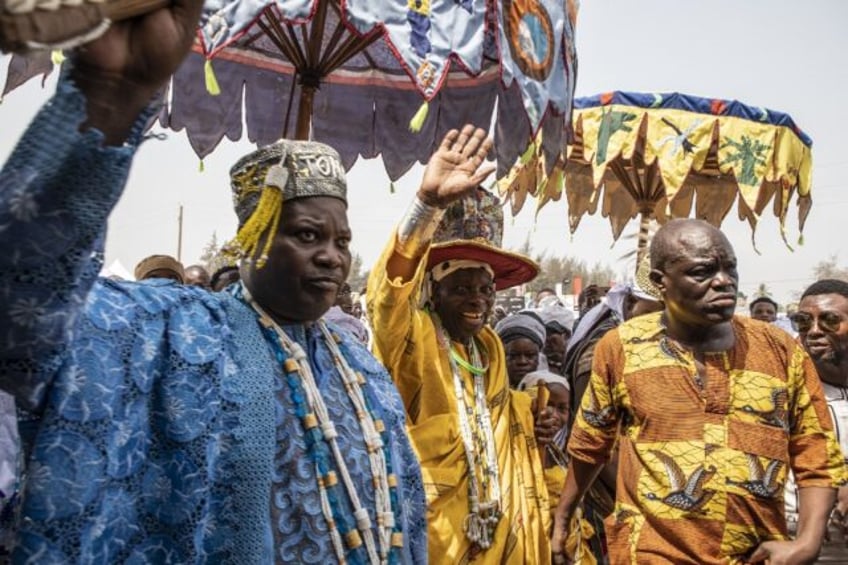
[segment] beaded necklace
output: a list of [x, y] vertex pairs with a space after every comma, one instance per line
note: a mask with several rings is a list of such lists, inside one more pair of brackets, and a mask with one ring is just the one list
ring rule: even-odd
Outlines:
[[483, 366], [478, 367], [466, 361], [452, 345], [450, 345], [450, 355], [452, 360], [457, 364], [473, 375], [484, 375], [488, 370], [488, 363]]
[[[437, 315], [431, 312], [437, 330], [437, 334], [442, 347], [448, 350], [458, 408], [459, 421], [468, 467], [469, 512], [462, 525], [468, 540], [484, 549], [488, 549], [494, 541], [494, 533], [502, 515], [499, 473], [491, 417], [486, 399], [484, 377], [489, 365], [483, 362], [476, 340], [472, 338], [468, 350], [470, 363], [466, 362], [454, 349]], [[473, 377], [474, 404], [469, 405], [466, 400], [464, 384], [459, 370], [460, 366], [465, 367]], [[482, 481], [478, 481], [475, 470], [482, 466]]]
[[[347, 393], [356, 411], [369, 456], [375, 498], [378, 538], [375, 542], [368, 510], [363, 507], [336, 438], [338, 434], [313, 375], [307, 356], [302, 347], [291, 339], [252, 298], [246, 289], [242, 288], [243, 298], [257, 313], [265, 334], [283, 368], [284, 375], [296, 413], [304, 426], [307, 449], [315, 464], [321, 506], [328, 526], [333, 548], [340, 563], [393, 564], [399, 561], [399, 550], [403, 545], [403, 534], [396, 516], [398, 512], [397, 478], [392, 471], [388, 433], [383, 422], [376, 417], [361, 387], [365, 382], [362, 375], [352, 370], [338, 347], [337, 340], [330, 332], [322, 320], [316, 322], [344, 384]], [[341, 510], [342, 493], [338, 475], [354, 510], [353, 523]], [[362, 558], [361, 549], [364, 543], [367, 559]], [[333, 461], [338, 473], [332, 469]]]

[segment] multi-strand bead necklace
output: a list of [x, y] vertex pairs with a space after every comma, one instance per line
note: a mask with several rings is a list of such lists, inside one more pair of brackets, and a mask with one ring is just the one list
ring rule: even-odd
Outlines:
[[[352, 370], [339, 349], [336, 339], [327, 328], [323, 321], [316, 322], [344, 384], [348, 396], [355, 409], [369, 456], [375, 499], [378, 539], [374, 535], [368, 511], [362, 504], [337, 441], [338, 434], [317, 385], [307, 356], [302, 347], [291, 339], [251, 297], [245, 288], [243, 298], [256, 311], [267, 338], [283, 368], [283, 372], [296, 413], [304, 426], [307, 449], [315, 464], [318, 487], [323, 513], [328, 525], [333, 547], [340, 563], [360, 563], [385, 564], [397, 562], [404, 538], [396, 518], [398, 509], [397, 478], [392, 472], [388, 433], [383, 422], [375, 416], [361, 387], [365, 380], [360, 374]], [[353, 522], [342, 511], [341, 499], [344, 495], [341, 489], [339, 478], [354, 511]], [[360, 558], [363, 544], [368, 560]]]
[[[453, 347], [438, 317], [432, 313], [441, 345], [448, 351], [458, 409], [460, 430], [465, 450], [468, 468], [469, 513], [464, 520], [464, 529], [467, 539], [485, 550], [493, 544], [495, 530], [502, 516], [499, 470], [491, 418], [486, 398], [485, 381], [488, 366], [480, 352], [476, 339], [472, 338], [467, 349], [470, 362], [465, 360]], [[460, 366], [473, 376], [473, 403], [469, 404], [466, 399], [464, 382], [460, 373]], [[481, 480], [476, 476], [478, 467], [481, 471]]]

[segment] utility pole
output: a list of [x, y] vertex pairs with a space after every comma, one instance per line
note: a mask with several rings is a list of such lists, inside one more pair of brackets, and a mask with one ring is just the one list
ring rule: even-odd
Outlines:
[[183, 205], [181, 204], [179, 205], [178, 220], [178, 231], [177, 254], [177, 260], [181, 262], [182, 243], [183, 223]]

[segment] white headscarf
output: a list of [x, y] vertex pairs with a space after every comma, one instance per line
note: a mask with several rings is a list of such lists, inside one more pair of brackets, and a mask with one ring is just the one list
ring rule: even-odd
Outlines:
[[521, 337], [529, 339], [538, 345], [541, 350], [544, 346], [546, 338], [546, 331], [543, 324], [536, 314], [529, 312], [520, 312], [504, 318], [497, 323], [495, 330], [498, 334], [502, 342], [507, 343], [513, 339]]
[[568, 380], [564, 377], [555, 373], [545, 370], [538, 370], [526, 374], [518, 385], [518, 389], [522, 390], [542, 384], [558, 384], [564, 386], [568, 391], [571, 388]]
[[574, 320], [575, 316], [573, 311], [565, 307], [558, 302], [546, 303], [544, 300], [538, 309], [534, 310], [540, 317], [546, 328], [551, 325], [555, 324], [561, 327], [570, 333], [573, 331]]
[[427, 306], [432, 296], [432, 291], [433, 283], [441, 281], [446, 277], [455, 272], [462, 269], [484, 269], [494, 279], [494, 272], [491, 266], [487, 263], [481, 261], [464, 259], [451, 259], [453, 260], [443, 261], [433, 266], [426, 275], [423, 283], [419, 303], [420, 308]]

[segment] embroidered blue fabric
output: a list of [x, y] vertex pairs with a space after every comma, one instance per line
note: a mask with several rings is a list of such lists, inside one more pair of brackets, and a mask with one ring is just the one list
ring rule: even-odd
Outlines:
[[[77, 129], [84, 117], [84, 99], [70, 83], [61, 80], [56, 95], [39, 113], [0, 174], [0, 383], [0, 389], [14, 395], [20, 411], [18, 421], [25, 461], [19, 510], [12, 518], [15, 530], [12, 562], [74, 563], [336, 563], [319, 501], [315, 471], [306, 452], [302, 426], [283, 390], [282, 372], [252, 310], [230, 293], [211, 293], [165, 281], [123, 282], [99, 279], [106, 218], [119, 197], [146, 122], [157, 110], [152, 107], [140, 117], [129, 141], [122, 147], [101, 147], [101, 134]], [[418, 462], [406, 435], [403, 404], [387, 372], [353, 336], [331, 326], [342, 337], [340, 348], [352, 368], [366, 376], [365, 395], [390, 432], [392, 465], [399, 480], [400, 522], [405, 541], [401, 562], [427, 563], [425, 501]], [[290, 326], [283, 329], [305, 349], [339, 434], [339, 441], [360, 497], [376, 525], [370, 466], [357, 419], [326, 345], [316, 327]]]

